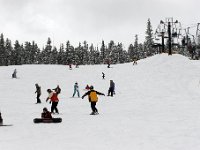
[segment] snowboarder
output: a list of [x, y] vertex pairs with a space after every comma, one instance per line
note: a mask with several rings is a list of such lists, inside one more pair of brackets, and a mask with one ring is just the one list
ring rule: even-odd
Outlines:
[[57, 95], [61, 93], [61, 89], [58, 84], [57, 87], [53, 89], [57, 94]]
[[91, 104], [92, 113], [89, 115], [94, 115], [98, 114], [98, 111], [96, 107], [96, 102], [97, 104], [98, 99], [97, 95], [104, 95], [104, 96], [106, 95], [97, 91], [95, 91], [93, 86], [90, 86], [90, 90], [83, 95], [82, 98], [82, 99], [87, 95], [88, 95], [88, 99]]
[[36, 96], [37, 100], [36, 104], [41, 103], [40, 97], [41, 95], [41, 88], [36, 82], [35, 87], [36, 85], [36, 89], [35, 93], [37, 93], [37, 98]]
[[46, 107], [45, 108], [44, 106], [43, 111], [41, 115], [41, 118], [44, 119], [52, 119], [51, 111], [50, 113]]
[[59, 114], [59, 112], [57, 108], [58, 102], [59, 102], [58, 95], [58, 94], [50, 89], [47, 90], [47, 91], [49, 95], [46, 100], [46, 103], [50, 98], [50, 103], [52, 103], [51, 108], [51, 113], [54, 113], [54, 109], [56, 113]]
[[0, 114], [0, 125], [4, 124], [3, 123], [3, 119], [1, 115], [1, 111]]
[[114, 92], [115, 88], [115, 84], [112, 79], [111, 81], [110, 79], [110, 86], [108, 92], [108, 96], [112, 96], [113, 98], [113, 94], [116, 92]]
[[79, 88], [77, 81], [74, 85], [74, 92], [72, 97], [74, 97], [77, 91], [78, 97], [80, 97]]
[[106, 73], [102, 72], [102, 79], [105, 79], [105, 74]]
[[33, 119], [33, 122], [36, 123], [61, 123], [62, 122], [62, 118], [53, 118], [51, 114], [51, 111], [50, 113], [46, 107], [45, 108], [44, 106], [43, 111], [41, 114], [41, 118], [37, 118]]
[[17, 74], [16, 76], [17, 73], [17, 70], [15, 68], [14, 71], [12, 75], [12, 78], [17, 78]]

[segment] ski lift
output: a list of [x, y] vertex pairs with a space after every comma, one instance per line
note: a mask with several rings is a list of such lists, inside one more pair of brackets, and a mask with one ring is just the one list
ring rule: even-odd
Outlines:
[[175, 33], [172, 33], [172, 37], [177, 37], [178, 36], [177, 32], [173, 32]]
[[172, 43], [172, 46], [178, 46], [180, 44], [176, 43]]
[[152, 45], [153, 48], [161, 47], [163, 45], [159, 43], [155, 43], [153, 44]]

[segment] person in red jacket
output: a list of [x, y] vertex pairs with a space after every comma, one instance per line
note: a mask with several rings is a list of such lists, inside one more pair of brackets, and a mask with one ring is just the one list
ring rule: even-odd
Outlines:
[[41, 114], [41, 118], [44, 119], [52, 119], [51, 112], [50, 113], [46, 107], [44, 108], [43, 109], [43, 113]]
[[50, 94], [49, 95], [46, 100], [46, 103], [50, 98], [50, 103], [52, 103], [51, 108], [51, 113], [54, 113], [54, 109], [56, 113], [59, 114], [59, 112], [57, 108], [58, 102], [59, 102], [58, 95], [58, 94], [50, 89], [49, 89], [46, 91]]

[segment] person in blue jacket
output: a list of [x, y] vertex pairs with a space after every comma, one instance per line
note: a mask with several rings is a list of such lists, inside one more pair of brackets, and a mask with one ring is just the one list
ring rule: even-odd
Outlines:
[[74, 85], [74, 92], [72, 97], [74, 97], [77, 92], [78, 97], [80, 97], [79, 87], [77, 81]]

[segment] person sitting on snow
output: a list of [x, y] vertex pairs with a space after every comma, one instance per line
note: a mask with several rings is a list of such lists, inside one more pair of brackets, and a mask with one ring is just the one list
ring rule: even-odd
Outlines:
[[43, 109], [43, 113], [42, 111], [41, 118], [44, 119], [52, 119], [51, 112], [50, 113], [46, 107], [44, 108]]

